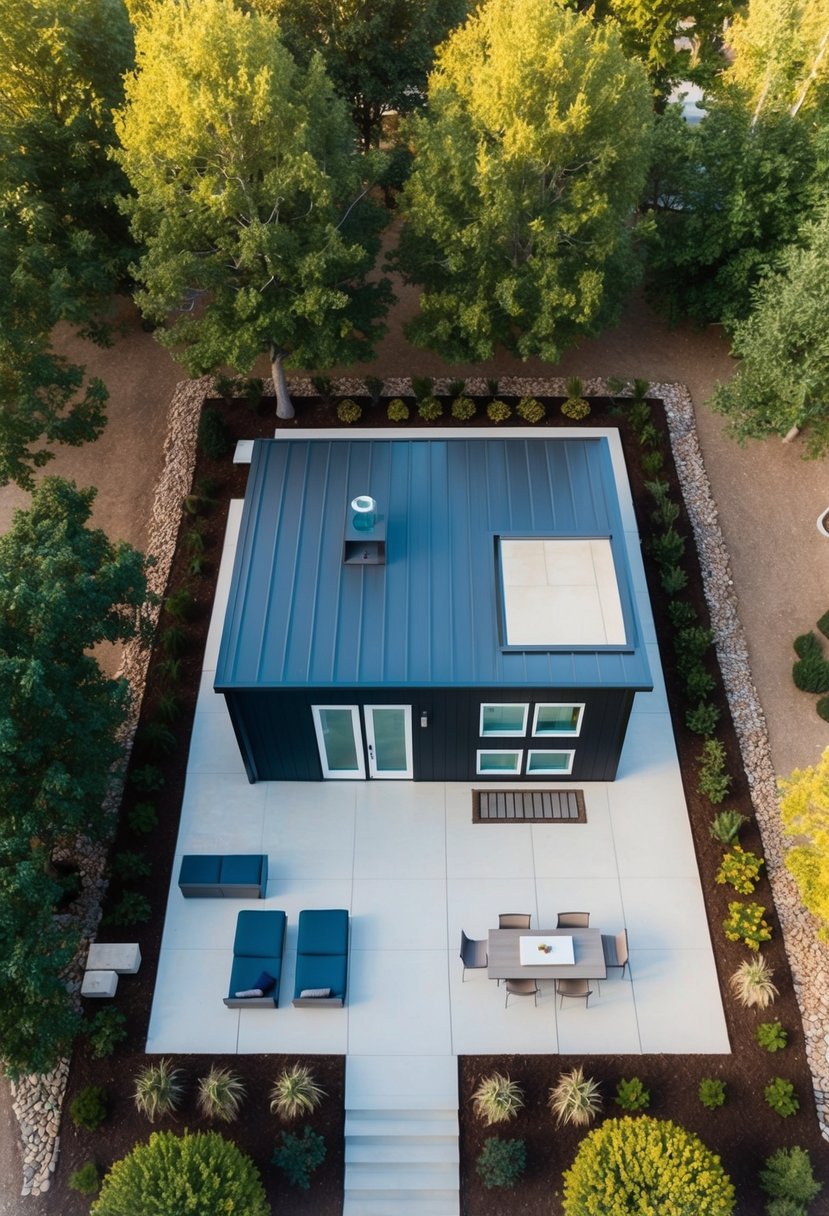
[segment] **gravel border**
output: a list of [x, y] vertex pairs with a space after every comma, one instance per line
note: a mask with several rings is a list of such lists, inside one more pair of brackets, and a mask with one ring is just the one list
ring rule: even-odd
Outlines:
[[[693, 402], [686, 387], [675, 383], [650, 383], [649, 396], [663, 400], [677, 472], [696, 543], [719, 663], [764, 847], [767, 868], [803, 1021], [807, 1060], [812, 1076], [821, 1135], [829, 1141], [829, 946], [817, 939], [815, 918], [801, 905], [796, 885], [783, 864], [785, 846], [765, 718], [751, 676], [747, 644], [739, 619], [730, 565], [697, 436]], [[176, 546], [184, 497], [190, 492], [196, 459], [198, 423], [203, 400], [216, 391], [211, 377], [178, 383], [169, 406], [163, 470], [154, 495], [148, 549], [156, 560], [148, 575], [149, 588], [159, 597], [164, 594]], [[12, 1104], [20, 1129], [23, 1151], [23, 1196], [48, 1192], [59, 1154], [59, 1127], [70, 1062], [63, 1059], [50, 1074], [25, 1076], [11, 1086]], [[85, 934], [70, 987], [78, 994], [87, 947], [94, 938], [105, 892], [105, 848], [93, 849], [81, 842], [77, 851], [88, 868], [83, 911]], [[132, 711], [123, 733], [125, 762], [131, 753], [150, 657], [150, 650], [134, 640], [126, 644], [119, 674], [127, 677], [133, 693]], [[501, 376], [498, 390], [506, 396], [566, 397], [566, 380]], [[368, 396], [362, 378], [333, 379], [332, 392], [339, 396]], [[410, 378], [385, 378], [381, 396], [411, 396]], [[289, 379], [289, 390], [297, 397], [317, 395], [309, 377]], [[604, 379], [584, 379], [582, 392], [585, 397], [610, 395]], [[473, 397], [489, 393], [487, 378], [465, 378], [466, 393]], [[122, 783], [114, 780], [106, 805], [115, 816], [121, 801]], [[435, 392], [445, 391], [452, 379], [435, 378]], [[153, 626], [158, 622], [160, 604], [148, 610]], [[264, 382], [264, 397], [275, 394], [271, 381]]]

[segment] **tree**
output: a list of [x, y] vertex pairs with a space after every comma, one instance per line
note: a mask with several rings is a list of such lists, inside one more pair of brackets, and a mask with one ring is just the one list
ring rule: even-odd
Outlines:
[[739, 86], [745, 92], [755, 123], [766, 110], [788, 111], [794, 117], [804, 105], [807, 111], [826, 110], [829, 75], [829, 6], [825, 0], [751, 0], [745, 9], [737, 15], [728, 33], [727, 40], [733, 60], [728, 76], [729, 83]]
[[406, 112], [420, 104], [434, 57], [434, 48], [465, 18], [468, 0], [348, 0], [334, 6], [324, 0], [253, 0], [253, 8], [276, 16], [285, 43], [300, 64], [307, 66], [316, 51], [322, 54], [328, 74], [340, 95], [349, 101], [355, 125], [366, 150], [380, 141], [382, 115], [391, 110]]
[[452, 361], [489, 359], [498, 343], [524, 358], [535, 354], [555, 362], [578, 335], [594, 333], [613, 319], [636, 274], [629, 220], [644, 180], [651, 115], [648, 83], [640, 66], [625, 59], [616, 30], [547, 0], [490, 0], [438, 50], [436, 67], [429, 79], [428, 109], [410, 123], [416, 160], [401, 203], [406, 222], [396, 260], [406, 279], [423, 285], [420, 314], [409, 326], [411, 337]]
[[186, 1211], [189, 1216], [215, 1216], [220, 1212], [238, 1213], [242, 1216], [268, 1216], [270, 1210], [258, 1170], [250, 1158], [241, 1152], [236, 1145], [214, 1132], [177, 1135], [171, 1132], [155, 1132], [147, 1144], [137, 1144], [128, 1155], [113, 1165], [103, 1181], [100, 1194], [90, 1209], [90, 1216], [131, 1216], [139, 1210], [143, 1216], [163, 1216]]
[[779, 270], [766, 275], [752, 294], [753, 310], [748, 318], [734, 326], [731, 351], [741, 360], [732, 381], [716, 385], [712, 408], [728, 417], [728, 431], [741, 441], [750, 438], [764, 438], [775, 433], [785, 437], [793, 428], [808, 427], [806, 454], [821, 457], [829, 448], [829, 335], [826, 324], [829, 295], [829, 210], [820, 221], [804, 229], [805, 249], [792, 244], [781, 257]]
[[827, 749], [816, 766], [794, 771], [789, 778], [780, 780], [781, 801], [780, 806], [782, 824], [787, 834], [797, 839], [797, 843], [788, 849], [785, 856], [785, 865], [795, 879], [804, 905], [820, 921], [819, 938], [829, 942], [829, 749]]
[[719, 1157], [711, 1153], [698, 1137], [672, 1122], [644, 1116], [607, 1120], [583, 1139], [571, 1168], [564, 1173], [564, 1216], [625, 1216], [632, 1211], [658, 1212], [660, 1216], [732, 1216], [735, 1204], [734, 1187], [722, 1168]]
[[336, 98], [318, 56], [302, 71], [279, 41], [276, 23], [267, 17], [242, 14], [230, 0], [207, 0], [197, 6], [170, 4], [156, 8], [137, 32], [138, 74], [127, 83], [127, 104], [116, 123], [123, 148], [119, 156], [136, 194], [123, 202], [135, 235], [147, 248], [134, 272], [142, 286], [136, 298], [144, 314], [159, 322], [175, 314], [160, 341], [175, 349], [191, 374], [204, 374], [226, 363], [246, 372], [263, 350], [270, 352], [280, 417], [293, 416], [284, 377], [284, 365], [325, 367], [370, 356], [390, 294], [388, 284], [364, 281], [376, 250], [380, 211], [365, 199], [370, 184], [359, 179], [364, 163], [355, 153], [346, 105]]

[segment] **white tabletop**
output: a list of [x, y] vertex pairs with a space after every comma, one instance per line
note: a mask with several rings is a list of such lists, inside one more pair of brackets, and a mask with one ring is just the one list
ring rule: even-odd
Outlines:
[[557, 936], [541, 937], [535, 936], [520, 936], [519, 941], [519, 958], [522, 966], [571, 965], [575, 963], [573, 940], [573, 936]]

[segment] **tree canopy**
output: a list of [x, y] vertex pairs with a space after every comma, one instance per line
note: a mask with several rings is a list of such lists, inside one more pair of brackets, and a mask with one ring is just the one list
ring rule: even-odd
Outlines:
[[388, 284], [365, 282], [376, 250], [380, 211], [364, 198], [369, 184], [360, 177], [367, 164], [356, 153], [346, 104], [337, 98], [317, 55], [303, 71], [282, 45], [273, 19], [241, 13], [230, 0], [206, 0], [197, 6], [167, 4], [154, 10], [137, 32], [138, 73], [127, 83], [127, 103], [116, 122], [123, 149], [119, 157], [136, 194], [123, 201], [135, 236], [147, 249], [134, 271], [141, 286], [136, 300], [146, 316], [169, 324], [158, 338], [175, 351], [192, 375], [204, 374], [226, 363], [244, 372], [264, 350], [272, 353], [280, 414], [291, 416], [281, 364], [321, 368], [370, 356], [389, 297]]
[[827, 749], [816, 766], [794, 771], [789, 778], [780, 781], [781, 801], [781, 819], [785, 832], [798, 841], [786, 851], [785, 863], [796, 882], [805, 907], [815, 915], [821, 924], [819, 935], [824, 941], [829, 941], [829, 749]]
[[630, 215], [640, 195], [647, 164], [651, 112], [649, 84], [641, 67], [626, 58], [613, 24], [599, 25], [551, 0], [489, 0], [438, 50], [436, 66], [429, 79], [427, 110], [409, 126], [416, 161], [400, 202], [405, 221], [397, 261], [406, 279], [423, 285], [419, 314], [410, 325], [411, 337], [452, 361], [488, 359], [498, 343], [524, 358], [535, 354], [554, 361], [579, 334], [592, 333], [613, 320], [638, 271], [631, 249]]

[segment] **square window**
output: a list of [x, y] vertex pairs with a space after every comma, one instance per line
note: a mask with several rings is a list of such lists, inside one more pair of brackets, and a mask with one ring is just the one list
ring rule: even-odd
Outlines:
[[530, 750], [528, 753], [526, 775], [542, 775], [546, 774], [567, 775], [572, 772], [575, 751], [550, 751]]
[[557, 703], [536, 704], [534, 713], [533, 726], [533, 735], [538, 736], [556, 735], [561, 736], [576, 736], [580, 734], [585, 705], [581, 703], [571, 704]]
[[520, 773], [522, 756], [522, 751], [492, 750], [478, 750], [477, 755], [477, 773], [483, 775], [507, 775]]
[[526, 731], [529, 707], [527, 703], [506, 703], [502, 704], [490, 703], [481, 704], [479, 732], [483, 736], [523, 736]]

